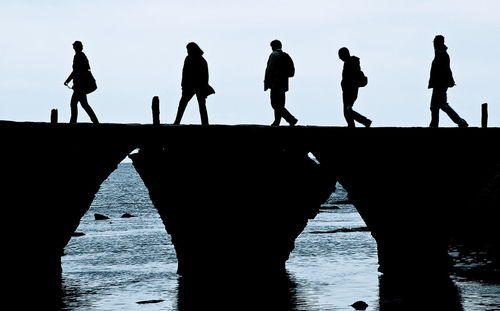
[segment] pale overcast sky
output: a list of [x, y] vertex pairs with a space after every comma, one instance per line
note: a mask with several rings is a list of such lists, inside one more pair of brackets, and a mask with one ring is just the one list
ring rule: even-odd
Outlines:
[[[270, 52], [269, 41], [281, 39], [284, 50], [293, 57], [297, 74], [290, 82], [290, 90], [287, 94], [287, 107], [299, 120], [299, 125], [322, 125], [345, 126], [342, 110], [340, 83], [342, 64], [337, 55], [338, 48], [345, 46], [361, 59], [362, 68], [369, 79], [369, 85], [361, 90], [354, 108], [374, 121], [372, 126], [427, 126], [430, 119], [429, 105], [431, 92], [427, 87], [429, 71], [433, 56], [432, 40], [437, 33], [445, 36], [457, 86], [447, 92], [450, 105], [473, 126], [480, 126], [480, 105], [489, 102], [490, 126], [500, 126], [500, 24], [498, 0], [420, 0], [416, 1], [384, 0], [339, 1], [335, 0], [254, 0], [250, 1], [220, 0], [142, 0], [31, 1], [23, 0], [2, 0], [0, 4], [0, 119], [22, 121], [49, 121], [51, 108], [58, 108], [60, 122], [69, 122], [71, 91], [62, 85], [71, 71], [73, 55], [72, 41], [81, 40], [99, 88], [89, 96], [89, 102], [102, 122], [117, 123], [151, 123], [151, 97], [160, 96], [161, 123], [172, 123], [181, 93], [180, 83], [186, 43], [193, 41], [200, 45], [209, 64], [210, 82], [217, 92], [208, 98], [209, 119], [212, 124], [270, 124], [274, 118], [268, 92], [263, 92], [263, 79], [266, 62]], [[183, 123], [200, 124], [197, 102], [194, 98], [185, 112]], [[454, 126], [447, 116], [441, 113], [441, 126]], [[80, 109], [79, 121], [90, 122], [85, 113]]]

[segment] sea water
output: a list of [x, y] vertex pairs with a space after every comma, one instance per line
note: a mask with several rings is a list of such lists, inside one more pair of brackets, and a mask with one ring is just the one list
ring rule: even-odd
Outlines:
[[[89, 210], [82, 219], [77, 231], [79, 235], [72, 238], [65, 249], [65, 254], [62, 258], [62, 291], [59, 310], [180, 310], [185, 297], [178, 294], [180, 285], [174, 248], [157, 211], [151, 202], [146, 188], [131, 163], [121, 163], [102, 185]], [[376, 244], [370, 232], [361, 230], [331, 233], [337, 229], [358, 229], [366, 226], [354, 207], [347, 202], [347, 193], [338, 185], [337, 190], [324, 205], [324, 209], [310, 222], [297, 240], [286, 266], [290, 286], [288, 298], [291, 302], [283, 310], [353, 310], [351, 304], [360, 299], [368, 304], [367, 310], [381, 310], [379, 302], [379, 277]], [[460, 294], [460, 302], [464, 310], [500, 310], [500, 285], [453, 277]], [[108, 220], [94, 220], [95, 212], [107, 216]], [[121, 218], [126, 213], [133, 215], [129, 218]]]

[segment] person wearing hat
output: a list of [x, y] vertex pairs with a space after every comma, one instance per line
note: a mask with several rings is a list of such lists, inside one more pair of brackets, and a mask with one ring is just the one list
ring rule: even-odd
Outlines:
[[444, 43], [444, 38], [441, 34], [434, 37], [433, 43], [435, 52], [435, 56], [431, 66], [430, 77], [428, 87], [429, 89], [433, 89], [430, 106], [431, 114], [431, 118], [430, 127], [438, 127], [439, 123], [439, 109], [443, 110], [450, 118], [450, 119], [460, 127], [468, 127], [467, 122], [458, 115], [447, 102], [447, 89], [456, 85], [452, 73], [450, 66], [450, 58], [447, 52], [447, 47]]
[[81, 106], [88, 114], [92, 122], [97, 124], [99, 122], [94, 112], [88, 103], [87, 96], [87, 84], [89, 79], [91, 78], [89, 61], [83, 51], [83, 44], [79, 41], [74, 41], [73, 46], [75, 53], [73, 61], [73, 69], [71, 73], [64, 83], [67, 87], [70, 81], [74, 81], [72, 86], [73, 92], [70, 103], [71, 111], [70, 123], [76, 123], [77, 121], [78, 110], [77, 105], [80, 101]]

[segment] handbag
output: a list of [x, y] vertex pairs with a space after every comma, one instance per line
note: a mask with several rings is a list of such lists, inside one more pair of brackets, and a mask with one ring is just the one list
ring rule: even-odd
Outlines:
[[204, 88], [203, 93], [205, 97], [207, 97], [212, 94], [215, 94], [215, 89], [214, 91], [213, 87], [208, 84], [206, 84], [208, 85]]
[[86, 93], [84, 94], [89, 94], [93, 92], [97, 89], [97, 84], [95, 79], [90, 70], [88, 70], [87, 76], [85, 79], [84, 86], [83, 84], [82, 90]]

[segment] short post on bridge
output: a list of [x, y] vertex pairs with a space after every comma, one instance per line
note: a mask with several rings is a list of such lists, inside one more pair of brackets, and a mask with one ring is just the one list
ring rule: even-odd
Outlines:
[[152, 100], [152, 109], [153, 121], [153, 125], [159, 125], [160, 123], [160, 115], [159, 102], [159, 98], [158, 96], [154, 96]]
[[489, 104], [485, 103], [483, 105], [482, 103], [481, 116], [481, 127], [483, 128], [487, 128], [488, 120], [488, 105]]
[[58, 123], [58, 110], [56, 109], [52, 109], [51, 112], [50, 119], [50, 123]]

